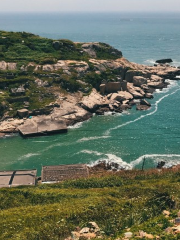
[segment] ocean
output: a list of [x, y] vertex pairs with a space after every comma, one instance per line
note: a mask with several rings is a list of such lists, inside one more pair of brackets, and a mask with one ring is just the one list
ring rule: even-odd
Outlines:
[[[167, 80], [169, 84], [168, 88], [155, 92], [154, 99], [150, 100], [152, 107], [147, 111], [136, 111], [135, 107], [121, 114], [100, 116], [95, 116], [91, 119], [83, 123], [78, 124], [70, 129], [67, 134], [25, 139], [17, 135], [0, 139], [0, 170], [7, 170], [37, 168], [40, 175], [42, 165], [48, 165], [68, 164], [75, 163], [84, 163], [93, 164], [99, 160], [114, 161], [119, 163], [127, 169], [136, 168], [141, 168], [144, 157], [146, 159], [145, 168], [155, 167], [159, 161], [166, 161], [168, 166], [180, 163], [180, 109], [179, 105], [180, 97], [180, 81]], [[131, 61], [142, 64], [153, 65], [155, 60], [163, 58], [172, 58], [174, 67], [180, 66], [180, 52], [179, 48], [180, 36], [180, 16], [176, 13], [129, 13], [124, 13], [28, 13], [20, 14], [0, 13], [0, 29], [8, 31], [22, 31], [31, 32], [47, 38], [60, 39], [68, 39], [79, 42], [105, 42], [122, 51], [124, 57]]]

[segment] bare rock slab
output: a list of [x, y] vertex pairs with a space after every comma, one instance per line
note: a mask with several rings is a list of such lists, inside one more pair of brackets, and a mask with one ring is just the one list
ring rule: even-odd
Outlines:
[[61, 119], [56, 119], [49, 116], [40, 116], [32, 119], [28, 119], [23, 125], [18, 128], [18, 129], [20, 133], [23, 137], [30, 137], [35, 136], [48, 135], [58, 133], [66, 133], [67, 131], [67, 127], [65, 121]]

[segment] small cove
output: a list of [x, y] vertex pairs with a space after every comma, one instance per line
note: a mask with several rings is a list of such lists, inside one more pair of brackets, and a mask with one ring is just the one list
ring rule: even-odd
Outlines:
[[[156, 167], [157, 161], [166, 160], [170, 163], [168, 164], [180, 162], [180, 113], [179, 109], [180, 93], [180, 82], [171, 80], [168, 89], [154, 93], [154, 99], [150, 100], [152, 105], [150, 110], [141, 112], [137, 111], [134, 107], [130, 110], [121, 114], [101, 116], [96, 116], [76, 127], [70, 128], [68, 134], [23, 139], [19, 136], [9, 137], [0, 140], [0, 169], [4, 170], [38, 168], [38, 176], [43, 165], [71, 164], [72, 163], [91, 163], [103, 159], [108, 161], [115, 160], [129, 166], [140, 168], [144, 157], [146, 158], [145, 168]], [[146, 16], [135, 14], [110, 14], [78, 15], [65, 14], [53, 15], [28, 15], [11, 16], [3, 14], [1, 16], [0, 28], [4, 30], [23, 31], [29, 31], [38, 34], [42, 36], [56, 39], [61, 38], [67, 38], [76, 41], [99, 41], [106, 42], [121, 50], [126, 58], [132, 61], [144, 64], [153, 64], [156, 59], [171, 57], [174, 61], [175, 67], [180, 65], [179, 43], [180, 35], [180, 18], [176, 15], [159, 16], [151, 14]]]

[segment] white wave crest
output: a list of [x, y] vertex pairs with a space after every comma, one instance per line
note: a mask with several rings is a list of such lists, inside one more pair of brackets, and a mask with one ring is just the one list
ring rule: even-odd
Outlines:
[[107, 167], [108, 164], [111, 168], [111, 170], [132, 170], [132, 165], [124, 161], [119, 157], [113, 154], [105, 154], [103, 155], [105, 156], [100, 159], [94, 162], [92, 162], [87, 166], [92, 167], [98, 165], [101, 163], [105, 163]]
[[37, 156], [41, 154], [39, 153], [30, 153], [26, 154], [18, 158], [18, 160], [21, 160], [19, 161], [24, 160], [30, 158], [34, 156]]
[[103, 154], [101, 153], [96, 151], [88, 150], [82, 150], [81, 153], [92, 154], [99, 156]]
[[132, 167], [135, 168], [135, 166], [139, 165], [145, 158], [145, 160], [148, 159], [152, 159], [154, 163], [159, 163], [157, 162], [164, 161], [166, 163], [165, 166], [166, 167], [168, 168], [175, 165], [180, 164], [180, 154], [147, 154], [142, 156], [141, 156], [135, 160], [131, 162]]
[[147, 59], [145, 62], [144, 60], [145, 64], [150, 65], [154, 65], [155, 64], [155, 60], [153, 59]]
[[164, 99], [170, 96], [171, 95], [175, 94], [176, 92], [180, 90], [180, 88], [177, 89], [173, 92], [169, 94], [162, 96], [159, 100], [158, 99], [154, 105], [155, 107], [154, 111], [151, 112], [144, 115], [142, 115], [134, 120], [129, 121], [117, 126], [113, 128], [111, 128], [105, 132], [105, 135], [109, 135], [112, 130], [116, 130], [125, 126], [136, 122], [148, 116], [150, 116], [156, 113], [157, 112], [159, 103]]
[[77, 142], [91, 141], [93, 140], [104, 139], [111, 137], [109, 136], [96, 136], [92, 137], [85, 137], [81, 139], [80, 138]]
[[68, 129], [76, 129], [81, 127], [83, 123], [84, 122], [79, 122], [71, 126], [68, 126]]

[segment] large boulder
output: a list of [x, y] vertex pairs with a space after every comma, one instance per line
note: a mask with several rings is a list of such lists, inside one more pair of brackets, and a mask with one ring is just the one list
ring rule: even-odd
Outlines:
[[142, 87], [140, 86], [146, 84], [147, 84], [147, 79], [141, 76], [134, 76], [133, 78], [133, 82], [134, 86]]
[[156, 63], [163, 63], [161, 64], [169, 63], [173, 62], [173, 60], [169, 58], [168, 59], [164, 59], [156, 60]]
[[161, 77], [156, 75], [151, 75], [150, 79], [152, 83], [153, 82], [162, 82], [165, 80]]
[[106, 83], [106, 93], [111, 93], [116, 92], [121, 90], [121, 83], [119, 82], [110, 82]]
[[124, 91], [120, 91], [117, 93], [113, 93], [111, 96], [110, 100], [116, 100], [120, 102], [121, 102], [125, 100], [129, 100], [133, 99], [133, 97], [131, 93]]
[[129, 70], [126, 72], [125, 79], [126, 81], [132, 83], [133, 83], [133, 80], [134, 76], [139, 76], [140, 74], [140, 72], [136, 70]]
[[128, 83], [127, 86], [128, 92], [133, 95], [133, 97], [138, 99], [139, 98], [143, 98], [145, 96], [145, 92], [139, 87], [135, 87], [132, 83]]
[[88, 111], [92, 112], [92, 113], [96, 111], [98, 108], [106, 103], [106, 99], [97, 92], [94, 88], [89, 96], [85, 96], [80, 103], [81, 107]]

